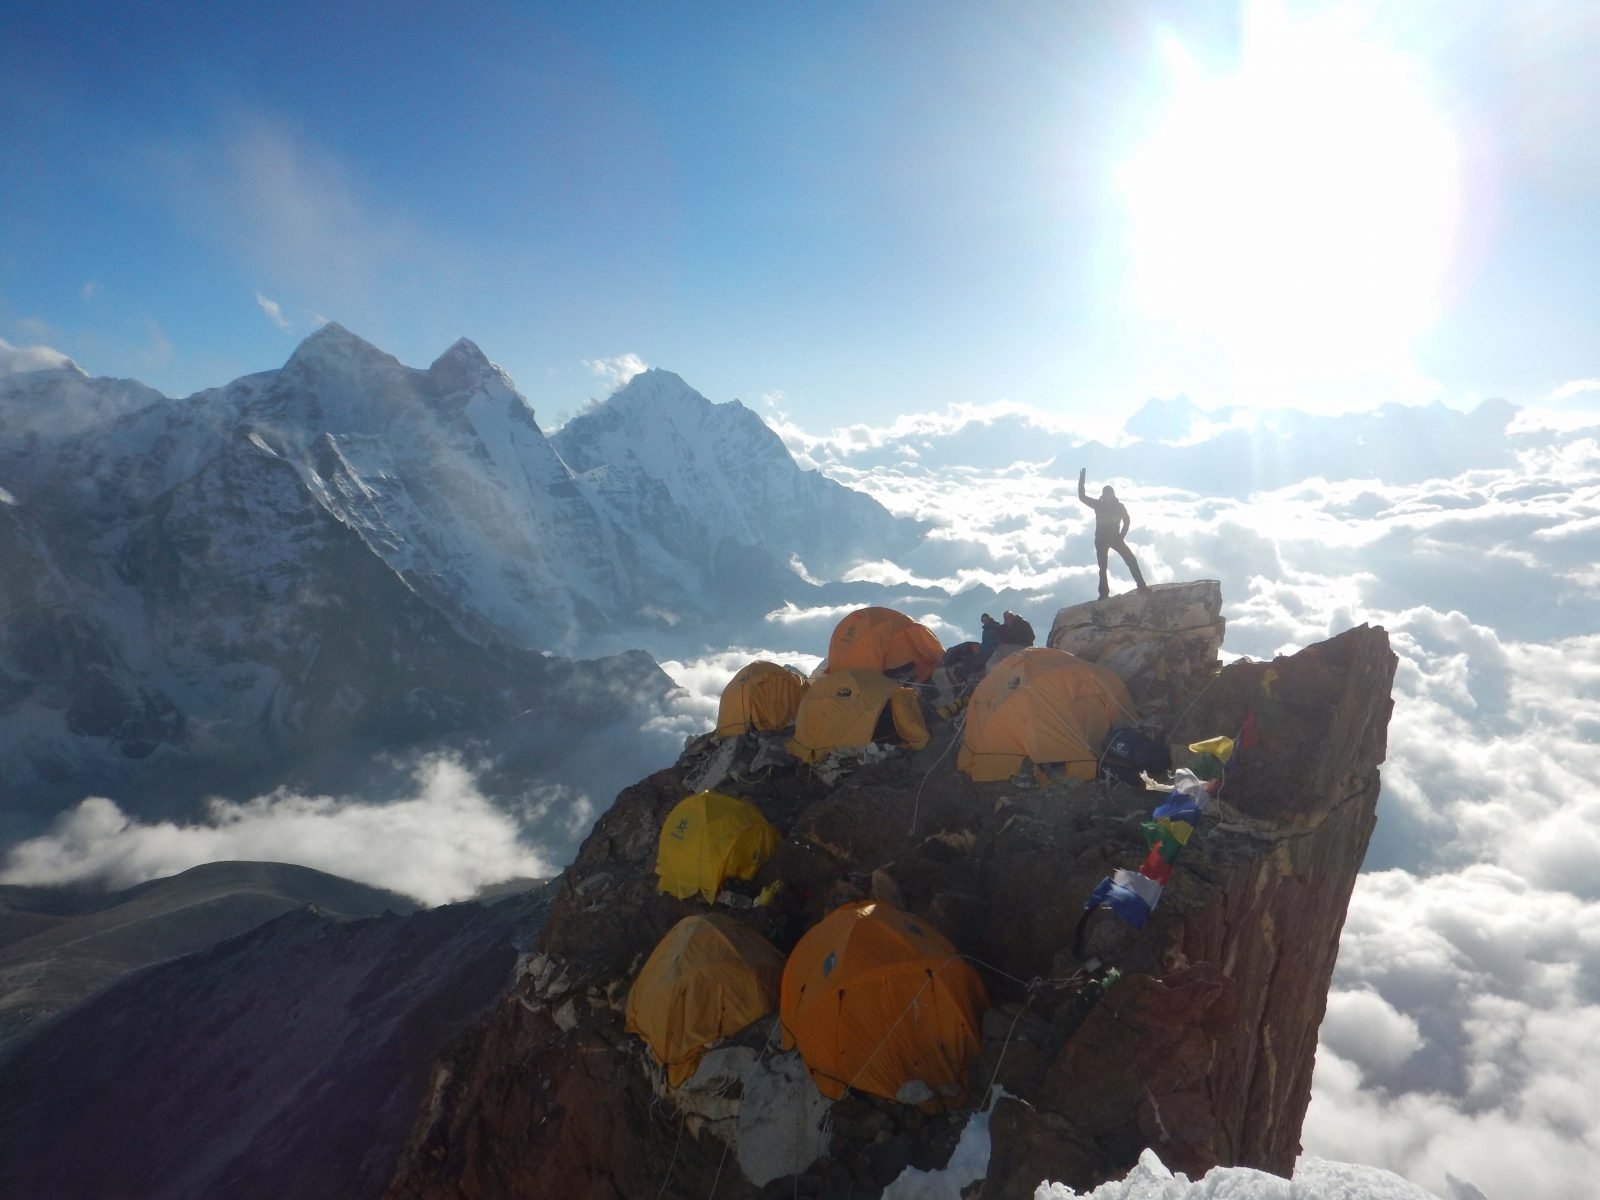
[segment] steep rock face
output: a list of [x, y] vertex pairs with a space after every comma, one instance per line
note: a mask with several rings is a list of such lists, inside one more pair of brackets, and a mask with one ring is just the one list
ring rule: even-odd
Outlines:
[[596, 483], [614, 506], [640, 493], [657, 495], [647, 519], [661, 541], [692, 560], [709, 564], [723, 539], [749, 546], [764, 546], [799, 554], [814, 573], [834, 573], [864, 554], [880, 557], [910, 546], [920, 531], [919, 523], [895, 518], [876, 501], [811, 471], [799, 470], [779, 437], [758, 416], [737, 401], [714, 405], [673, 373], [653, 368], [640, 374], [599, 406], [572, 419], [551, 437], [558, 453], [576, 472], [599, 472]]
[[1188, 582], [1160, 584], [1061, 609], [1055, 616], [1046, 644], [1108, 667], [1123, 679], [1144, 716], [1175, 716], [1174, 699], [1197, 691], [1196, 681], [1205, 681], [1214, 674], [1225, 631], [1220, 583], [1214, 579]]
[[94, 790], [125, 796], [158, 785], [167, 799], [161, 815], [182, 813], [184, 800], [211, 787], [269, 787], [320, 763], [310, 786], [337, 786], [339, 774], [375, 751], [424, 743], [464, 730], [488, 730], [527, 712], [541, 714], [551, 733], [568, 738], [645, 708], [672, 685], [643, 655], [618, 664], [578, 665], [499, 642], [485, 629], [476, 639], [376, 555], [361, 532], [316, 501], [299, 467], [253, 431], [239, 430], [192, 474], [100, 531], [54, 522], [27, 505], [0, 506], [0, 538], [25, 568], [0, 579], [0, 596], [18, 616], [0, 631], [0, 752], [21, 809], [44, 813]]
[[1317, 1038], [1348, 900], [1373, 827], [1396, 661], [1381, 630], [1362, 627], [1271, 664], [1240, 661], [1226, 669], [1173, 735], [1178, 742], [1222, 732], [1242, 738], [1219, 803], [1216, 824], [1203, 823], [1145, 932], [1136, 932], [1102, 912], [1090, 919], [1083, 949], [1127, 972], [1049, 1068], [1034, 1110], [1003, 1104], [993, 1125], [1000, 1194], [1033, 1186], [1041, 1176], [1081, 1186], [1101, 1180], [1108, 1160], [1154, 1145], [1172, 1167], [1196, 1178], [1214, 1165], [1249, 1165], [1286, 1175], [1292, 1170], [1309, 1093]]
[[129, 1195], [146, 1198], [327, 1196], [358, 1200], [381, 1191], [416, 1112], [426, 1103], [436, 1054], [505, 990], [522, 944], [544, 917], [545, 894], [532, 892], [489, 907], [469, 903], [412, 914], [340, 922], [305, 906], [207, 950], [135, 973], [66, 1014], [0, 1065], [0, 1196], [77, 1200]]
[[[737, 913], [787, 951], [802, 931], [838, 904], [870, 895], [927, 918], [980, 968], [995, 1006], [985, 1019], [985, 1050], [971, 1071], [974, 1096], [998, 1081], [1011, 1093], [992, 1116], [993, 1156], [982, 1198], [1025, 1196], [1045, 1177], [1086, 1189], [1126, 1171], [1146, 1145], [1192, 1177], [1217, 1164], [1251, 1165], [1286, 1174], [1295, 1160], [1321, 1017], [1344, 914], [1374, 820], [1395, 661], [1382, 630], [1362, 627], [1273, 664], [1239, 662], [1194, 685], [1176, 741], [1241, 734], [1241, 746], [1218, 803], [1200, 824], [1147, 927], [1137, 931], [1101, 910], [1084, 919], [1083, 899], [1112, 868], [1134, 868], [1145, 853], [1141, 828], [1161, 794], [1095, 783], [1019, 791], [1009, 783], [975, 785], [953, 771], [948, 725], [921, 752], [858, 770], [831, 790], [804, 773], [722, 785], [756, 802], [785, 840], [755, 882], [786, 881], [778, 906]], [[657, 894], [652, 869], [661, 819], [685, 793], [690, 758], [620, 794], [560, 883], [552, 915], [512, 996], [441, 1060], [443, 1085], [422, 1117], [389, 1194], [392, 1199], [523, 1197], [766, 1195], [735, 1170], [736, 1092], [669, 1091], [635, 1039], [623, 1034], [621, 1008], [642, 959], [675, 921], [703, 906]], [[834, 1104], [831, 1150], [797, 1178], [771, 1182], [772, 1195], [875, 1196], [904, 1166], [940, 1166], [953, 1147], [962, 1116], [927, 1117], [915, 1109], [854, 1095]], [[1110, 987], [1094, 981], [1105, 965], [1122, 972]]]

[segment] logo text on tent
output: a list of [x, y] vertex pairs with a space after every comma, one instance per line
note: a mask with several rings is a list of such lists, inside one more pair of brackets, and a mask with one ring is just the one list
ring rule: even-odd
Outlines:
[[684, 817], [671, 832], [669, 836], [677, 840], [683, 840], [686, 836], [690, 826], [691, 822], [690, 818]]

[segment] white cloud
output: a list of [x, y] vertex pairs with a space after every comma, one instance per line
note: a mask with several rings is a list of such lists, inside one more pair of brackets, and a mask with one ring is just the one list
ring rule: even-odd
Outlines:
[[255, 302], [271, 322], [281, 330], [285, 332], [292, 332], [292, 325], [283, 314], [279, 303], [265, 296], [258, 290], [255, 294]]
[[[88, 798], [59, 819], [52, 833], [18, 844], [7, 855], [0, 883], [49, 886], [89, 879], [120, 888], [217, 860], [289, 861], [406, 894], [430, 906], [468, 898], [485, 885], [511, 878], [554, 875], [554, 866], [537, 850], [520, 842], [517, 817], [495, 807], [478, 788], [472, 772], [454, 758], [438, 757], [422, 761], [413, 772], [413, 794], [388, 804], [280, 791], [240, 803], [213, 799], [202, 823], [144, 823], [127, 815], [110, 799]], [[548, 816], [552, 800], [570, 801], [570, 796], [534, 798], [524, 817]]]
[[1567, 382], [1553, 389], [1548, 397], [1549, 403], [1558, 404], [1581, 399], [1591, 403], [1600, 401], [1600, 379], [1586, 378]]
[[0, 337], [0, 376], [31, 371], [60, 368], [74, 365], [69, 357], [59, 351], [45, 345], [15, 346]]
[[803, 607], [786, 601], [783, 607], [769, 612], [764, 619], [768, 622], [779, 625], [807, 624], [812, 625], [826, 625], [830, 628], [846, 615], [862, 606], [854, 603], [839, 605]]
[[154, 143], [147, 148], [148, 170], [165, 184], [164, 199], [196, 234], [226, 250], [269, 290], [288, 291], [319, 310], [336, 312], [355, 326], [380, 329], [397, 298], [438, 292], [458, 280], [466, 255], [419, 226], [385, 193], [367, 184], [347, 159], [321, 145], [303, 131], [269, 115], [254, 113], [225, 121], [200, 139]]
[[622, 387], [637, 375], [649, 369], [649, 365], [636, 353], [630, 352], [602, 359], [586, 359], [583, 364], [601, 380], [608, 392], [613, 392]]
[[[1014, 430], [1063, 438], [1087, 432], [1081, 418], [1071, 428], [1055, 415], [1027, 405], [1005, 400], [982, 403], [953, 403], [942, 411], [901, 414], [885, 425], [856, 424], [839, 427], [824, 435], [811, 434], [786, 414], [787, 395], [780, 391], [764, 393], [762, 400], [768, 414], [765, 419], [802, 465], [843, 465], [854, 459], [866, 459], [877, 463], [920, 462], [931, 447], [941, 444], [971, 453], [974, 440], [987, 437], [1002, 443], [1012, 442]], [[1030, 453], [1026, 437], [1015, 441], [1015, 458], [1024, 458]], [[1104, 437], [1116, 437], [1114, 428], [1093, 430]]]
[[752, 662], [762, 659], [797, 668], [808, 676], [821, 660], [821, 655], [794, 652], [737, 647], [688, 660], [664, 660], [660, 665], [679, 687], [668, 699], [668, 713], [655, 726], [688, 737], [706, 732], [715, 726], [721, 694], [735, 673]]
[[1322, 1045], [1361, 1066], [1370, 1068], [1393, 1069], [1399, 1067], [1421, 1047], [1422, 1039], [1415, 1019], [1397, 1010], [1375, 992], [1363, 990], [1347, 991], [1334, 990], [1330, 995], [1320, 1037]]
[[80, 287], [80, 298], [86, 302], [95, 299], [103, 289], [103, 285], [98, 280], [88, 279]]
[[[1351, 1019], [1359, 1014], [1331, 1003], [1323, 1037], [1303, 1140], [1308, 1153], [1375, 1163], [1443, 1193], [1447, 1173], [1470, 1180], [1490, 1196], [1582, 1197], [1590, 1195], [1600, 1159], [1589, 1134], [1600, 1120], [1600, 1066], [1586, 1050], [1600, 1034], [1600, 905], [1530, 886], [1511, 872], [1485, 864], [1427, 878], [1396, 870], [1364, 875], [1358, 884], [1341, 946], [1335, 998], [1357, 990], [1374, 1022], [1364, 1033]], [[1409, 1008], [1423, 1040], [1404, 1055], [1410, 1039], [1393, 1017]]]
[[[1600, 1127], [1600, 1068], [1586, 1051], [1600, 1027], [1600, 773], [1600, 571], [1600, 441], [1591, 429], [1532, 422], [1514, 426], [1514, 459], [1403, 483], [1362, 477], [1363, 445], [1351, 437], [1341, 479], [1311, 478], [1275, 491], [1237, 498], [1114, 480], [1133, 517], [1135, 546], [1148, 577], [1223, 580], [1228, 653], [1265, 657], [1315, 642], [1363, 621], [1386, 627], [1399, 660], [1377, 830], [1350, 910], [1324, 1027], [1304, 1145], [1311, 1154], [1383, 1165], [1443, 1195], [1472, 1196], [1468, 1180], [1489, 1195], [1590, 1196], [1600, 1157], [1587, 1131]], [[855, 577], [883, 586], [937, 585], [961, 600], [960, 588], [1008, 585], [1027, 596], [1027, 614], [1043, 635], [1057, 606], [1092, 598], [1090, 530], [1066, 470], [1023, 464], [1007, 471], [965, 469], [928, 453], [915, 462], [856, 454], [828, 473], [936, 526], [922, 546], [895, 561], [862, 565]], [[850, 605], [774, 613], [773, 630], [817, 640]], [[870, 437], [807, 443], [822, 457]], [[907, 612], [927, 607], [908, 595]]]

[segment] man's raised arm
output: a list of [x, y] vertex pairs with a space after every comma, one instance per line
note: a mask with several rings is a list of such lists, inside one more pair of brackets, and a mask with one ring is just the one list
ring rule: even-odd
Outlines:
[[1094, 507], [1093, 503], [1088, 496], [1086, 490], [1086, 468], [1080, 468], [1080, 472], [1078, 482], [1078, 496], [1081, 501], [1087, 505]]

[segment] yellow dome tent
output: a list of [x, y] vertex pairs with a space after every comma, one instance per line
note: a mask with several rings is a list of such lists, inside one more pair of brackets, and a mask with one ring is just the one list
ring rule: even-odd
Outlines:
[[744, 800], [709, 790], [691, 795], [675, 806], [665, 819], [659, 838], [656, 870], [660, 890], [682, 899], [698, 894], [713, 902], [726, 878], [749, 879], [776, 850], [781, 838], [756, 807]]
[[795, 735], [787, 742], [787, 751], [806, 762], [818, 762], [834, 749], [859, 749], [875, 741], [896, 737], [914, 749], [922, 749], [930, 738], [921, 710], [921, 703], [914, 692], [874, 670], [834, 670], [811, 683], [799, 705], [795, 720]]
[[749, 664], [736, 673], [722, 692], [715, 735], [719, 739], [736, 736], [751, 730], [762, 731], [780, 730], [793, 724], [798, 707], [807, 687], [807, 679], [796, 670], [768, 661], [760, 660]]
[[776, 1007], [785, 957], [760, 934], [722, 913], [686, 917], [670, 929], [646, 961], [627, 996], [624, 1029], [644, 1038], [674, 1088], [692, 1077], [707, 1046], [741, 1030]]
[[925, 922], [882, 903], [858, 903], [835, 910], [803, 936], [790, 955], [782, 977], [780, 1015], [785, 1049], [797, 1046], [821, 1093], [836, 1100], [848, 1087], [932, 1109], [957, 1107], [968, 1095], [966, 1068], [981, 1048], [981, 1017], [989, 1002], [981, 980], [944, 937]]
[[1101, 746], [1110, 727], [1138, 719], [1133, 702], [1122, 680], [1111, 670], [1058, 649], [1034, 647], [1022, 649], [1000, 660], [972, 692], [957, 767], [976, 781], [1001, 781], [1015, 774], [1026, 757], [1036, 763], [1063, 764], [1068, 779], [1094, 779]]
[[944, 649], [932, 632], [905, 614], [885, 607], [867, 607], [851, 613], [841, 620], [831, 636], [827, 659], [830, 671], [845, 669], [863, 669], [889, 673], [910, 667], [917, 681], [926, 682], [943, 661]]

